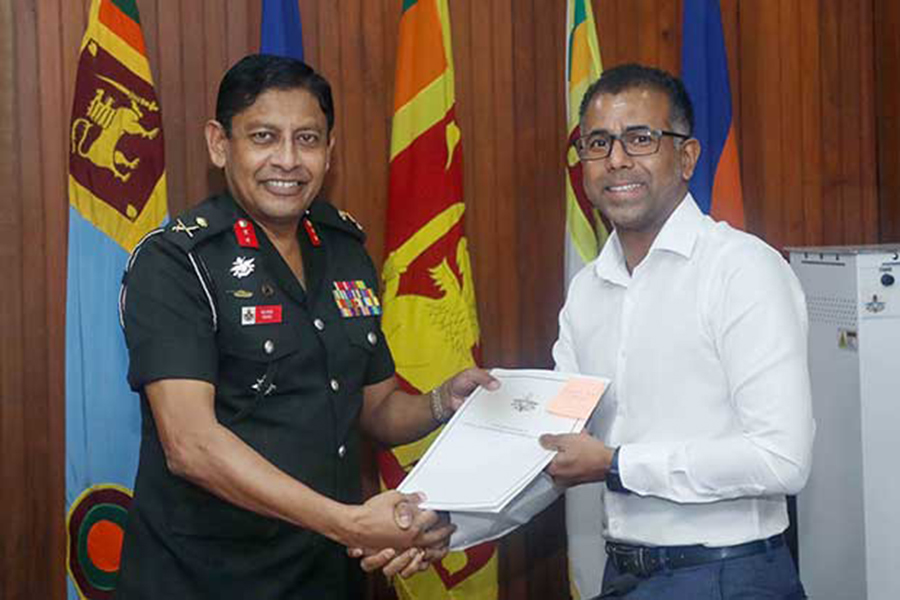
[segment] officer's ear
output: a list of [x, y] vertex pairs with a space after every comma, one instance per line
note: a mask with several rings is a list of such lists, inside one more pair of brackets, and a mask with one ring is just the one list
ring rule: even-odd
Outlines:
[[326, 174], [330, 168], [330, 163], [335, 143], [336, 138], [333, 130], [329, 134], [329, 139], [326, 151], [326, 163], [325, 168]]
[[224, 168], [227, 161], [228, 136], [223, 125], [219, 122], [215, 120], [209, 120], [205, 126], [205, 136], [209, 155], [212, 163], [220, 168]]

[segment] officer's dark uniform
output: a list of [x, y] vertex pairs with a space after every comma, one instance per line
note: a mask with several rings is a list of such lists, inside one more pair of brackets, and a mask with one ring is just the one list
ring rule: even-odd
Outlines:
[[298, 232], [303, 254], [306, 285], [305, 291], [271, 243], [227, 193], [205, 201], [141, 243], [130, 261], [122, 296], [125, 333], [130, 355], [129, 384], [141, 394], [143, 425], [139, 472], [126, 530], [117, 596], [121, 598], [203, 598], [318, 599], [360, 597], [361, 568], [346, 558], [345, 549], [318, 534], [231, 505], [169, 471], [143, 387], [156, 380], [179, 378], [204, 380], [216, 385], [215, 410], [218, 420], [277, 467], [322, 494], [350, 504], [360, 502], [357, 426], [363, 387], [391, 377], [395, 368], [381, 333], [376, 302], [376, 272], [364, 248], [364, 235], [353, 221], [323, 201], [314, 201]]

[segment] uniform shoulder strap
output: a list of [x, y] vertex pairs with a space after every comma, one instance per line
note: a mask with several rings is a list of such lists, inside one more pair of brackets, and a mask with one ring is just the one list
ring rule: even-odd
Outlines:
[[361, 243], [365, 243], [366, 235], [361, 226], [348, 212], [335, 208], [329, 201], [319, 199], [313, 202], [310, 207], [308, 212], [308, 216], [315, 225], [334, 229], [358, 239]]
[[208, 199], [174, 218], [167, 224], [163, 235], [165, 239], [188, 254], [205, 241], [220, 234], [233, 226], [236, 213], [233, 202], [226, 195], [219, 195]]

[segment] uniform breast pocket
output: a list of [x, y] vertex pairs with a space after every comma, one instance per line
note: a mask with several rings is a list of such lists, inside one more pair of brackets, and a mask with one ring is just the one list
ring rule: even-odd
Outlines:
[[247, 418], [268, 398], [292, 393], [297, 384], [292, 375], [301, 361], [300, 353], [302, 345], [297, 335], [290, 335], [289, 329], [280, 326], [277, 330], [266, 327], [221, 341], [219, 388], [217, 396], [217, 407], [224, 422], [232, 424]]
[[363, 318], [357, 317], [345, 319], [343, 324], [347, 335], [349, 352], [347, 369], [347, 373], [353, 373], [358, 378], [358, 385], [362, 384], [371, 359], [379, 345], [385, 343], [375, 317]]

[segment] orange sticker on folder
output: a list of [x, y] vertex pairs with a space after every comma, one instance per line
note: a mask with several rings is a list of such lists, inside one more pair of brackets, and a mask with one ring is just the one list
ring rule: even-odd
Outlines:
[[605, 383], [594, 379], [576, 378], [567, 381], [556, 395], [547, 405], [547, 410], [552, 413], [561, 416], [578, 419], [587, 419], [599, 401], [605, 389]]

